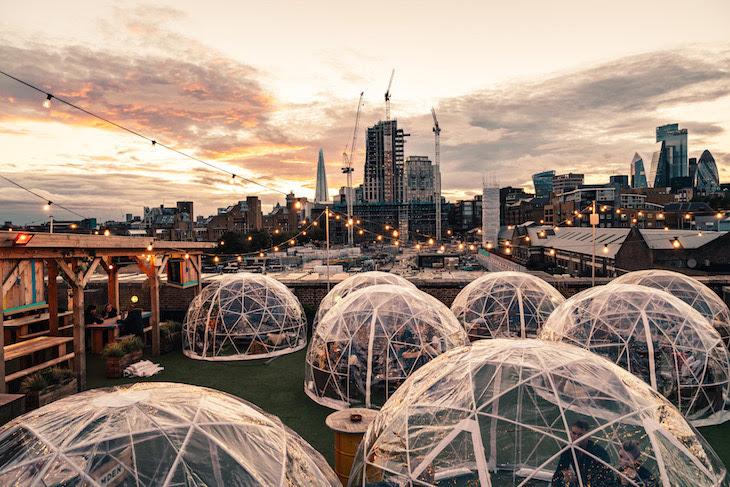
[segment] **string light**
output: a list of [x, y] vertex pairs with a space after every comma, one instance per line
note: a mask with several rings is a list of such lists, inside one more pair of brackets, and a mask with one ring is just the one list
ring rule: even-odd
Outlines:
[[236, 258], [237, 261], [240, 262], [242, 261], [242, 256], [238, 255]]
[[277, 246], [274, 247], [274, 252], [279, 252], [279, 247]]
[[[487, 242], [486, 247], [489, 251], [490, 250], [494, 247], [493, 246], [491, 242]], [[473, 250], [473, 245], [470, 245], [470, 250]]]
[[335, 218], [335, 220], [340, 220], [340, 215], [336, 215]]
[[151, 251], [153, 250], [153, 246], [151, 242], [147, 247], [147, 251]]
[[301, 201], [297, 200], [294, 205], [295, 209], [301, 209], [302, 207]]
[[434, 240], [433, 238], [429, 238], [428, 241], [428, 245], [432, 245], [434, 244]]
[[260, 257], [264, 257], [264, 253], [263, 252], [259, 252], [258, 256]]
[[441, 245], [439, 249], [442, 252], [446, 251], [445, 250], [445, 246], [443, 245]]
[[387, 231], [390, 230], [391, 226], [386, 224], [385, 226], [385, 230]]
[[108, 236], [106, 237], [110, 236], [110, 231], [111, 230], [108, 229], [104, 230], [104, 236]]
[[394, 246], [398, 247], [400, 244], [398, 240], [396, 240], [393, 242]]
[[252, 241], [252, 237], [253, 238], [250, 234], [247, 238], [247, 241]]
[[[474, 251], [475, 250], [475, 246], [472, 244], [469, 245], [469, 250], [472, 251]], [[488, 248], [491, 248], [491, 243], [489, 243], [488, 246]]]
[[609, 249], [607, 244], [604, 244], [603, 253], [606, 254], [608, 253]]
[[190, 257], [188, 253], [185, 253], [184, 255], [184, 259], [187, 260], [189, 260], [189, 256]]
[[[69, 101], [46, 92], [37, 86], [14, 76], [4, 71], [0, 71], [1, 74], [46, 96], [46, 98], [43, 102], [44, 108], [50, 108], [51, 100], [55, 98], [58, 102], [75, 109], [87, 115], [102, 121], [117, 128], [133, 135], [151, 142], [153, 147], [157, 146], [158, 142], [150, 137], [95, 113]], [[184, 157], [205, 165], [219, 171], [229, 174], [231, 172], [211, 163], [193, 156], [175, 148], [162, 144], [158, 144], [166, 149]], [[265, 185], [257, 181], [243, 177], [241, 179], [271, 191], [279, 193], [283, 195], [287, 195], [285, 192]]]
[[383, 238], [382, 235], [377, 235], [376, 238], [377, 241], [382, 241]]
[[555, 256], [556, 252], [555, 249], [551, 248], [549, 251], [549, 255], [551, 256]]
[[511, 254], [511, 248], [507, 247], [505, 250], [506, 255], [507, 254]]
[[678, 237], [674, 237], [674, 240], [672, 241], [672, 245], [675, 249], [679, 249], [681, 245], [680, 240], [679, 242]]
[[360, 235], [364, 235], [364, 229], [363, 231], [362, 229], [358, 231], [359, 236]]
[[394, 230], [392, 233], [393, 237], [398, 237], [399, 235], [399, 234], [398, 230]]
[[305, 232], [304, 230], [302, 233], [303, 236], [306, 236], [307, 234], [306, 230]]
[[461, 250], [465, 249], [464, 248], [464, 245], [461, 243], [458, 244], [458, 249]]
[[49, 200], [43, 207], [44, 212], [45, 211], [49, 211], [53, 203]]
[[213, 259], [215, 263], [217, 263], [221, 260], [220, 259], [218, 256], [214, 256], [214, 259]]
[[422, 244], [418, 243], [416, 245], [416, 250], [421, 250], [421, 245]]
[[296, 241], [293, 239], [292, 238], [289, 242], [292, 246], [296, 244]]
[[219, 242], [220, 246], [222, 246], [226, 243], [222, 240]]
[[314, 226], [318, 226], [318, 222], [316, 221], [315, 221], [311, 224]]

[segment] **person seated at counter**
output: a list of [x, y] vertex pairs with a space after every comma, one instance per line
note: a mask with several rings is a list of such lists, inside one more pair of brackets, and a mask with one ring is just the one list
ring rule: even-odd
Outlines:
[[104, 319], [99, 313], [96, 305], [90, 304], [86, 308], [84, 315], [84, 324], [99, 324], [103, 323]]
[[102, 311], [101, 315], [103, 319], [107, 319], [114, 318], [118, 316], [118, 312], [116, 308], [110, 303], [107, 303], [104, 307]]
[[143, 339], [144, 339], [144, 324], [142, 316], [142, 311], [137, 308], [133, 307], [129, 309], [125, 318], [119, 321], [120, 335], [136, 335]]

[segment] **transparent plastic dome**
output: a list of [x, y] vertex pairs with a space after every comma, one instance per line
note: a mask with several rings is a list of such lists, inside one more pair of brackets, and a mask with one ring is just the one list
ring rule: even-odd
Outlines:
[[222, 276], [210, 283], [191, 301], [183, 327], [183, 353], [190, 358], [214, 361], [257, 359], [282, 355], [302, 349], [306, 346], [306, 318], [300, 302], [288, 288], [277, 280], [261, 274], [239, 273]]
[[411, 373], [441, 353], [468, 343], [466, 333], [448, 308], [436, 299], [414, 288], [397, 285], [376, 285], [355, 291], [333, 306], [315, 328], [306, 357], [304, 386], [306, 394], [319, 404], [336, 409], [362, 405], [373, 408], [379, 408]]
[[340, 486], [339, 482], [323, 457], [277, 418], [238, 398], [212, 389], [176, 383], [138, 383], [133, 385], [91, 390], [65, 398], [21, 416], [0, 429], [0, 485], [87, 486], [209, 486], [213, 485], [280, 486]]
[[691, 306], [706, 318], [720, 334], [726, 347], [730, 348], [730, 311], [724, 301], [711, 289], [692, 277], [672, 271], [654, 269], [630, 272], [613, 280], [610, 284], [632, 284], [645, 286], [665, 291], [680, 299]]
[[618, 284], [592, 288], [577, 294], [556, 309], [544, 326], [540, 339], [561, 341], [585, 348], [614, 362], [643, 380], [670, 401], [695, 425], [718, 424], [728, 419], [728, 412], [724, 410], [728, 395], [730, 367], [727, 351], [718, 333], [703, 316], [679, 299], [663, 291], [643, 286]]
[[357, 273], [347, 278], [333, 287], [320, 303], [314, 321], [315, 324], [337, 303], [351, 293], [360, 289], [371, 286], [385, 284], [401, 285], [405, 287], [416, 288], [415, 285], [406, 279], [396, 274], [377, 271], [369, 271], [371, 272]]
[[546, 320], [557, 306], [566, 300], [553, 286], [539, 278], [528, 273], [506, 271], [485, 274], [467, 285], [457, 296], [452, 304], [451, 310], [464, 327], [472, 341], [485, 338], [506, 338], [510, 337], [535, 338]]
[[[650, 486], [727, 486], [726, 469], [712, 449], [669, 402], [631, 374], [595, 354], [569, 345], [536, 340], [487, 339], [446, 353], [416, 371], [387, 402], [369, 428], [355, 457], [349, 487], [370, 485], [541, 486], [564, 485], [564, 470], [574, 471], [574, 487], [615, 487], [622, 477], [628, 485], [636, 486], [628, 464], [620, 460], [625, 451], [638, 451], [640, 455], [634, 465]], [[579, 466], [572, 466], [575, 458]]]

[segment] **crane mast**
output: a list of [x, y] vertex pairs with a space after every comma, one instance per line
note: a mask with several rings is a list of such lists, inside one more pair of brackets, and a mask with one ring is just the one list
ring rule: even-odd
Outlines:
[[349, 149], [349, 156], [346, 145], [343, 155], [344, 166], [341, 171], [346, 174], [347, 180], [347, 191], [346, 195], [347, 203], [347, 217], [348, 239], [349, 247], [354, 245], [353, 195], [352, 178], [352, 174], [354, 170], [352, 166], [352, 159], [354, 154], [359, 124], [359, 120], [363, 101], [364, 92], [360, 92], [355, 122], [352, 139]]
[[441, 184], [440, 161], [440, 134], [441, 130], [437, 119], [435, 110], [433, 107], [431, 111], [434, 123], [433, 130], [435, 138], [434, 178], [434, 194], [436, 214], [436, 237], [439, 242], [442, 238], [441, 219]]
[[390, 121], [390, 90], [392, 85], [394, 74], [394, 70], [393, 68], [390, 78], [387, 90], [386, 91], [384, 97], [385, 97], [386, 113], [386, 121]]

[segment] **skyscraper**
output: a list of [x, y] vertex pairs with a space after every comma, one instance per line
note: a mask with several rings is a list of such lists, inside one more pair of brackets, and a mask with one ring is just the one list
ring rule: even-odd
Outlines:
[[656, 127], [656, 142], [664, 142], [664, 149], [668, 173], [667, 175], [668, 179], [662, 186], [669, 186], [672, 178], [679, 177], [688, 177], [689, 173], [687, 147], [688, 134], [687, 129], [679, 129], [679, 124], [674, 123]]
[[584, 182], [584, 174], [576, 173], [566, 173], [568, 174], [554, 175], [552, 181], [552, 190], [554, 194], [558, 195], [568, 191], [571, 191], [581, 186]]
[[532, 178], [536, 197], [541, 198], [549, 198], [550, 194], [553, 190], [553, 178], [557, 172], [554, 170], [549, 170], [534, 174], [533, 174]]
[[409, 156], [405, 162], [407, 187], [406, 189], [408, 202], [434, 202], [434, 167], [431, 160], [425, 156]]
[[315, 203], [325, 203], [329, 201], [328, 189], [327, 185], [323, 149], [320, 147], [317, 168], [316, 182], [315, 199]]
[[496, 249], [498, 246], [498, 238], [500, 226], [500, 188], [493, 182], [486, 182], [483, 187], [482, 204], [482, 245], [485, 247], [492, 246]]
[[693, 182], [693, 186], [700, 191], [708, 193], [716, 192], [720, 189], [718, 168], [712, 155], [709, 150], [705, 150], [701, 155], [697, 163], [696, 174]]
[[366, 155], [363, 186], [365, 202], [396, 203], [404, 201], [404, 151], [405, 137], [409, 135], [404, 133], [403, 129], [398, 129], [396, 120], [378, 122], [374, 127], [368, 128], [366, 143]]
[[664, 153], [664, 142], [660, 142], [656, 144], [655, 149], [652, 154], [647, 180], [649, 187], [655, 188], [668, 187], [669, 185], [668, 170], [666, 162], [666, 157]]
[[637, 153], [635, 153], [631, 162], [630, 169], [630, 184], [632, 188], [647, 188], [647, 178], [643, 158]]

